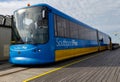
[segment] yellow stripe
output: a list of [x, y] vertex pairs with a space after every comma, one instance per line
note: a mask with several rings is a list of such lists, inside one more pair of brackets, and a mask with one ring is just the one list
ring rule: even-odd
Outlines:
[[33, 77], [27, 79], [22, 82], [27, 82], [35, 79], [45, 75], [56, 71], [69, 66], [80, 62], [91, 58], [99, 55], [95, 55], [93, 56], [92, 56], [79, 60], [73, 62], [60, 67], [46, 72]]
[[101, 46], [100, 49], [100, 51], [108, 49], [108, 47], [106, 46]]
[[70, 58], [82, 55], [94, 52], [97, 52], [98, 51], [98, 47], [90, 47], [88, 48], [80, 48], [72, 49], [58, 50], [55, 51], [55, 61], [58, 61]]

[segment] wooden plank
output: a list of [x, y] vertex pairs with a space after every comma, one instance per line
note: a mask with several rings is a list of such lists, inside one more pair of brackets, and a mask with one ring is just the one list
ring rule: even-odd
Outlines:
[[29, 82], [39, 81], [43, 81], [46, 82], [49, 80], [46, 78], [50, 78], [52, 79], [48, 81], [66, 82], [120, 82], [120, 49], [117, 50], [113, 51], [106, 51], [98, 53], [96, 53], [96, 55], [98, 54], [98, 56], [95, 57], [78, 63], [65, 68], [63, 68], [63, 69], [51, 74], [45, 76]]

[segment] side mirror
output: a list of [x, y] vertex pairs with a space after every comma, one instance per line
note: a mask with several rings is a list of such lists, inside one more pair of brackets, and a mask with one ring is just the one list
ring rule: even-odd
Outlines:
[[42, 19], [45, 19], [47, 16], [47, 12], [44, 8], [42, 11], [42, 17], [41, 15]]

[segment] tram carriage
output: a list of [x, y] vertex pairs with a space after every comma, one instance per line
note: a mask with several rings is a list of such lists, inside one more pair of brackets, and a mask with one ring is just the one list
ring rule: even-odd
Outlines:
[[10, 46], [10, 62], [14, 64], [28, 65], [35, 64], [44, 64], [59, 61], [70, 58], [75, 57], [86, 54], [104, 50], [112, 48], [111, 47], [111, 40], [110, 36], [91, 27], [69, 16], [50, 6], [46, 4], [37, 4], [39, 5], [35, 5], [19, 9], [14, 12], [13, 19], [14, 29], [15, 27], [20, 37], [19, 40], [17, 40], [20, 42]]

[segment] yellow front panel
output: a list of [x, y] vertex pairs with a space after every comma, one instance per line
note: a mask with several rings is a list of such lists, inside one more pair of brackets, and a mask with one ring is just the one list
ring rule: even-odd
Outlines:
[[90, 53], [98, 51], [98, 47], [92, 47], [88, 48], [81, 48], [71, 49], [57, 50], [55, 52], [55, 61], [57, 61], [66, 59], [78, 56]]

